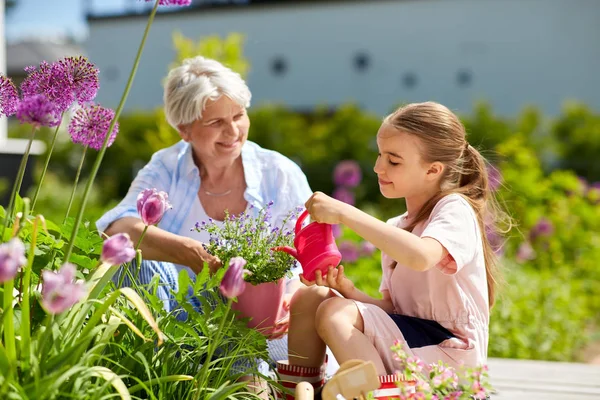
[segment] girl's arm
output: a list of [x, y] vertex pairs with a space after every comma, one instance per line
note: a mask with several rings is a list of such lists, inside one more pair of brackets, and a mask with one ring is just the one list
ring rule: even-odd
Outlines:
[[394, 313], [394, 307], [389, 294], [389, 291], [382, 291], [383, 299], [377, 299], [370, 296], [356, 288], [353, 282], [345, 276], [343, 264], [336, 268], [330, 267], [325, 277], [323, 277], [320, 270], [317, 270], [315, 274], [315, 282], [308, 282], [301, 276], [301, 281], [307, 285], [311, 285], [315, 284], [319, 286], [325, 286], [335, 290], [342, 294], [345, 298], [375, 305], [379, 307], [388, 313]]
[[330, 224], [337, 224], [342, 223], [385, 253], [402, 265], [418, 271], [425, 271], [437, 265], [449, 253], [437, 240], [430, 238], [421, 238], [409, 232], [381, 221], [350, 205], [334, 199], [320, 192], [315, 192], [306, 205], [312, 220]]

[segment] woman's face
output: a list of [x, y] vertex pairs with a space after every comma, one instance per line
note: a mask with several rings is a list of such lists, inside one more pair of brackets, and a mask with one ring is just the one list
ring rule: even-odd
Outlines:
[[196, 156], [203, 160], [210, 159], [235, 159], [240, 156], [242, 147], [247, 139], [250, 122], [245, 108], [223, 94], [217, 101], [208, 101], [200, 119], [186, 126], [180, 127], [180, 135], [184, 141], [191, 143]]

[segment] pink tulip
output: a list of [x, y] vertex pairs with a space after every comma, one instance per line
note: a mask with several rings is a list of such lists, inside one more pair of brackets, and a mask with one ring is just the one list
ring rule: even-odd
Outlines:
[[47, 312], [51, 314], [59, 314], [69, 309], [81, 299], [85, 294], [84, 281], [75, 281], [76, 267], [70, 263], [65, 263], [58, 272], [46, 270], [42, 271], [42, 305]]
[[230, 260], [229, 267], [224, 276], [220, 285], [220, 290], [224, 296], [230, 299], [239, 296], [245, 289], [246, 282], [244, 280], [244, 267], [248, 261], [241, 257], [235, 257]]
[[137, 210], [141, 218], [145, 225], [156, 225], [161, 221], [166, 211], [172, 207], [168, 200], [168, 196], [166, 192], [157, 190], [156, 188], [143, 190], [138, 196], [137, 201]]
[[19, 269], [27, 263], [27, 260], [25, 256], [25, 247], [19, 238], [14, 238], [6, 243], [0, 245], [0, 283], [8, 281], [15, 277]]
[[118, 265], [129, 262], [135, 257], [136, 253], [132, 242], [128, 234], [124, 233], [120, 233], [106, 239], [104, 242], [100, 259], [104, 263], [112, 265]]

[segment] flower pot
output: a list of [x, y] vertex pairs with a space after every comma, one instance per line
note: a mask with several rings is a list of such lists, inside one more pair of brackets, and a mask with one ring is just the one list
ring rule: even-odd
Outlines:
[[278, 282], [265, 283], [257, 285], [246, 283], [246, 287], [243, 293], [237, 297], [237, 302], [232, 304], [232, 309], [240, 312], [240, 317], [245, 318], [249, 318], [248, 327], [256, 329], [268, 337], [273, 334], [275, 323], [286, 316], [287, 312], [283, 309], [282, 305], [286, 287], [285, 279], [281, 278]]

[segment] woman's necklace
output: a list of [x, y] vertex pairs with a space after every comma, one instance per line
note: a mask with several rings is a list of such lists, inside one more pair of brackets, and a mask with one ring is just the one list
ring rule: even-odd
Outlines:
[[231, 193], [232, 191], [232, 189], [231, 189], [221, 193], [215, 193], [205, 190], [203, 190], [205, 194], [210, 196], [217, 197], [222, 197], [227, 195]]

